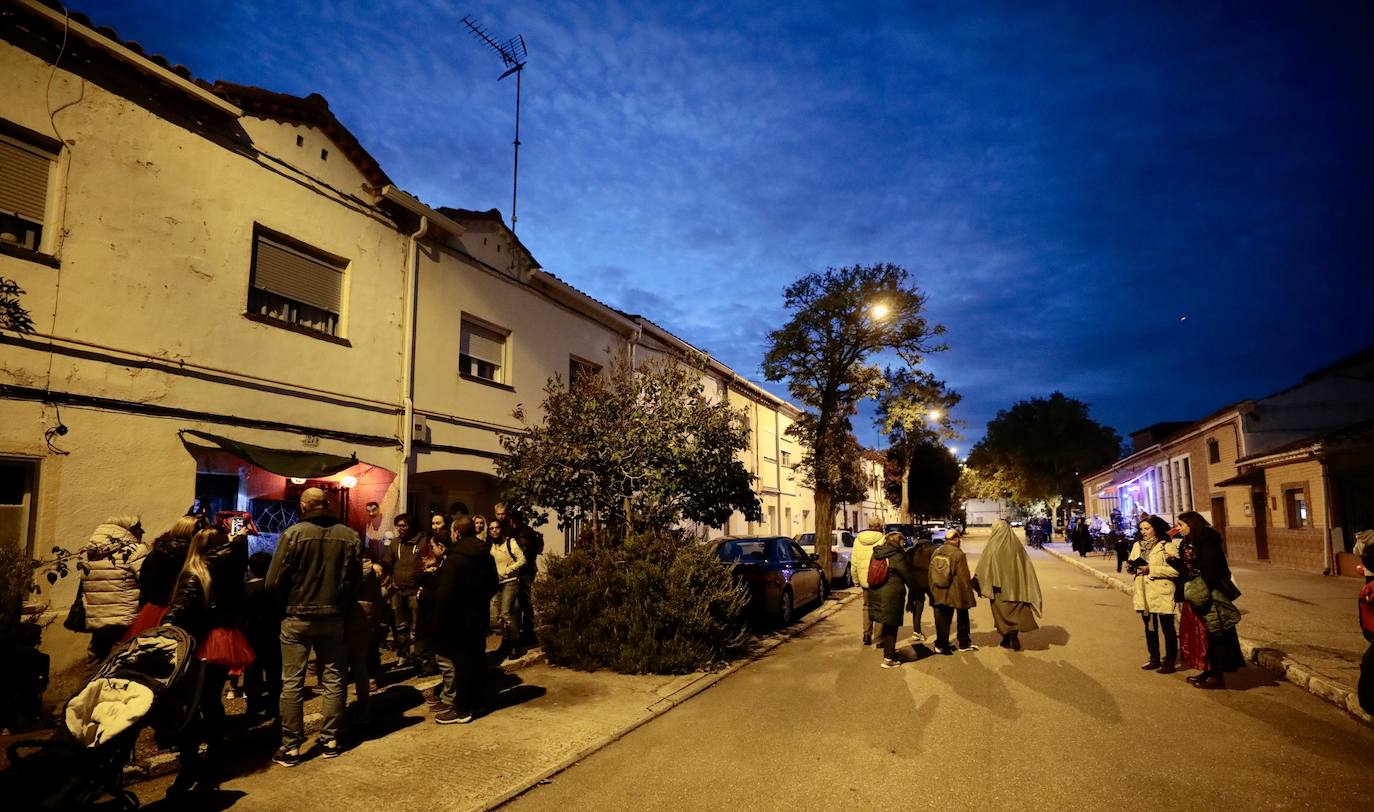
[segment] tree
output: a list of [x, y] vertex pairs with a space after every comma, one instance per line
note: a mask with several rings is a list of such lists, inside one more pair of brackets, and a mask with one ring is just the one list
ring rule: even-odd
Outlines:
[[29, 313], [22, 305], [19, 298], [25, 292], [17, 283], [4, 277], [0, 277], [0, 329], [8, 330], [21, 333], [33, 333], [33, 324]]
[[[891, 455], [900, 468], [900, 511], [905, 522], [911, 519], [912, 468], [911, 461], [919, 446], [944, 443], [961, 437], [955, 426], [963, 423], [951, 418], [951, 410], [961, 401], [961, 396], [929, 372], [904, 368], [894, 370], [890, 368], [884, 371], [885, 387], [878, 400], [877, 425], [891, 442]], [[925, 487], [918, 480], [916, 487]]]
[[686, 520], [714, 526], [722, 524], [738, 509], [751, 521], [761, 520], [761, 507], [753, 488], [753, 477], [735, 455], [748, 448], [749, 431], [745, 415], [722, 402], [714, 404], [705, 394], [700, 368], [672, 360], [655, 360], [636, 366], [620, 355], [605, 375], [586, 375], [565, 386], [557, 375], [545, 385], [544, 420], [524, 433], [504, 436], [501, 441], [508, 455], [495, 465], [511, 506], [541, 517], [529, 508], [552, 508], [565, 528], [578, 518], [590, 521], [594, 529], [608, 528], [624, 539], [636, 531], [664, 531]]
[[953, 511], [954, 490], [960, 476], [960, 466], [955, 456], [943, 444], [927, 441], [912, 445], [907, 450], [907, 470], [909, 474], [909, 513], [925, 518], [950, 516]]
[[801, 463], [815, 493], [816, 547], [823, 568], [829, 568], [836, 495], [846, 484], [840, 477], [852, 465], [858, 446], [850, 441], [852, 427], [850, 419], [860, 401], [876, 396], [882, 389], [882, 370], [868, 362], [872, 355], [885, 350], [894, 351], [910, 366], [915, 367], [925, 354], [945, 349], [931, 340], [945, 332], [943, 326], [929, 324], [925, 316], [926, 299], [903, 268], [889, 263], [869, 266], [852, 266], [806, 275], [785, 288], [785, 306], [792, 316], [783, 327], [770, 333], [763, 369], [768, 381], [787, 381], [790, 394], [809, 408], [804, 417], [787, 430], [807, 450]]
[[981, 477], [1010, 488], [1013, 500], [1023, 502], [1045, 501], [1053, 513], [1065, 498], [1081, 493], [1080, 475], [1103, 467], [1116, 459], [1120, 450], [1120, 439], [1116, 431], [1091, 419], [1088, 404], [1055, 391], [1049, 398], [1034, 398], [1016, 403], [1008, 410], [1002, 410], [988, 423], [985, 437], [969, 452], [968, 463]]

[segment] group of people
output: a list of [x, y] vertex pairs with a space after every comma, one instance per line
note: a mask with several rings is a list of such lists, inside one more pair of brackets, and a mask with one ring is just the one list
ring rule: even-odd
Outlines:
[[[112, 517], [98, 527], [85, 549], [79, 608], [94, 659], [104, 659], [115, 645], [157, 625], [176, 625], [194, 637], [203, 675], [199, 707], [176, 741], [181, 769], [168, 794], [183, 794], [196, 786], [216, 784], [224, 747], [224, 685], [242, 674], [250, 714], [280, 715], [281, 743], [272, 760], [288, 768], [303, 761], [305, 678], [312, 652], [324, 702], [319, 746], [325, 759], [341, 755], [344, 735], [364, 729], [370, 721], [369, 695], [382, 675], [380, 649], [389, 625], [400, 665], [432, 668], [443, 676], [428, 705], [438, 724], [470, 723], [482, 710], [488, 659], [486, 645], [494, 611], [502, 632], [504, 654], [517, 653], [533, 630], [530, 590], [541, 545], [538, 534], [518, 524], [499, 504], [492, 520], [464, 513], [432, 515], [428, 534], [415, 531], [411, 517], [402, 513], [393, 519], [394, 532], [381, 532], [377, 504], [368, 503], [369, 522], [361, 535], [330, 510], [324, 490], [309, 487], [300, 497], [301, 519], [281, 533], [274, 552], [249, 555], [247, 534], [230, 535], [203, 516], [186, 515], [148, 546], [138, 516]], [[345, 723], [347, 684], [354, 685], [357, 699]]]
[[[1241, 616], [1234, 603], [1241, 593], [1233, 581], [1220, 534], [1197, 512], [1189, 511], [1179, 514], [1176, 527], [1180, 537], [1174, 540], [1169, 523], [1157, 515], [1142, 516], [1138, 524], [1139, 536], [1126, 555], [1128, 570], [1135, 576], [1133, 604], [1143, 621], [1148, 658], [1142, 669], [1170, 675], [1177, 670], [1180, 653], [1185, 667], [1199, 671], [1186, 681], [1201, 689], [1225, 688], [1225, 674], [1245, 666], [1236, 628]], [[1162, 632], [1164, 646], [1161, 654], [1159, 638]], [[1179, 608], [1177, 628], [1175, 622], [1175, 607]]]
[[[943, 544], [937, 547], [928, 539], [917, 539], [909, 548], [901, 532], [883, 533], [881, 521], [875, 521], [856, 537], [851, 566], [859, 586], [863, 588], [863, 645], [872, 645], [874, 625], [878, 626], [878, 641], [883, 653], [881, 668], [895, 668], [901, 665], [895, 642], [907, 610], [912, 614], [913, 634], [910, 641], [913, 647], [928, 641], [921, 631], [925, 604], [931, 604], [935, 628], [934, 650], [943, 655], [953, 655], [956, 649], [950, 642], [951, 624], [954, 628], [957, 651], [977, 651], [971, 639], [969, 612], [981, 596], [989, 601], [995, 626], [1002, 637], [999, 645], [1013, 651], [1021, 651], [1020, 633], [1036, 630], [1044, 601], [1031, 559], [1006, 520], [998, 520], [973, 574], [961, 546], [962, 537], [957, 530], [948, 530]], [[881, 583], [870, 582], [870, 576], [882, 578]]]

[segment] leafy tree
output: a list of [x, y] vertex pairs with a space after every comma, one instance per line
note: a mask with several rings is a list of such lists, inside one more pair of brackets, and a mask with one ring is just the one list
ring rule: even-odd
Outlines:
[[[894, 370], [890, 368], [884, 371], [885, 388], [878, 399], [877, 424], [891, 444], [890, 454], [900, 469], [900, 513], [908, 521], [914, 511], [911, 504], [913, 490], [919, 488], [927, 496], [931, 494], [928, 484], [913, 478], [912, 462], [918, 448], [926, 445], [941, 444], [962, 437], [955, 427], [963, 424], [951, 418], [951, 411], [963, 398], [929, 372], [904, 368]], [[948, 501], [952, 492], [953, 482], [947, 490], [941, 484], [943, 477], [929, 485], [937, 496], [944, 489], [943, 501]], [[923, 515], [945, 515], [945, 511], [935, 514], [926, 511]], [[939, 467], [939, 471], [947, 473], [946, 467]], [[938, 461], [934, 456], [927, 461]], [[954, 469], [957, 477], [957, 463]]]
[[960, 477], [960, 466], [955, 456], [942, 444], [927, 441], [912, 445], [907, 450], [907, 464], [910, 514], [925, 518], [950, 516], [953, 511], [953, 502], [955, 487]]
[[33, 333], [33, 324], [29, 313], [22, 305], [19, 298], [25, 292], [17, 283], [4, 277], [0, 277], [0, 329], [8, 330], [21, 333]]
[[[496, 463], [508, 500], [516, 509], [551, 508], [565, 527], [577, 518], [590, 521], [593, 528], [610, 528], [626, 539], [635, 531], [664, 531], [686, 520], [713, 526], [722, 524], [737, 510], [753, 521], [761, 520], [761, 507], [753, 488], [753, 478], [736, 455], [749, 447], [746, 415], [706, 397], [700, 369], [672, 360], [657, 360], [634, 366], [623, 356], [617, 358], [605, 375], [580, 376], [568, 386], [556, 376], [545, 385], [544, 420], [523, 434], [502, 437], [507, 456]], [[538, 510], [524, 510], [527, 515], [543, 516]]]
[[1120, 450], [1120, 438], [1114, 429], [1099, 424], [1090, 417], [1088, 404], [1055, 391], [1049, 398], [1034, 398], [1016, 403], [1008, 410], [1002, 410], [987, 426], [986, 434], [969, 453], [968, 464], [983, 478], [1009, 488], [1016, 502], [1044, 501], [1052, 512], [1057, 511], [1064, 499], [1081, 493], [1080, 474], [1103, 467], [1117, 458]]
[[811, 481], [815, 497], [816, 549], [823, 567], [829, 567], [836, 495], [847, 486], [842, 477], [853, 463], [858, 446], [850, 441], [852, 429], [851, 418], [859, 402], [876, 396], [882, 390], [883, 372], [868, 360], [881, 351], [894, 351], [910, 366], [916, 366], [925, 354], [945, 349], [931, 340], [944, 332], [943, 326], [929, 324], [925, 316], [926, 298], [903, 267], [891, 264], [844, 267], [806, 275], [785, 288], [785, 305], [792, 315], [786, 325], [769, 334], [770, 345], [762, 366], [766, 377], [773, 381], [787, 380], [790, 394], [809, 409], [804, 417], [787, 430], [806, 450], [801, 465]]

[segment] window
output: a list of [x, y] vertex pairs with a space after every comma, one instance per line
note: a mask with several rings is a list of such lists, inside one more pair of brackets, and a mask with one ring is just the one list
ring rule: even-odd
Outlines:
[[1307, 500], [1304, 486], [1294, 488], [1285, 488], [1283, 492], [1284, 496], [1285, 509], [1288, 529], [1296, 529], [1310, 527], [1312, 523], [1310, 518]]
[[38, 472], [38, 461], [0, 457], [0, 545], [17, 548], [32, 557], [37, 504], [36, 491]]
[[1180, 513], [1194, 509], [1193, 504], [1190, 457], [1186, 455], [1170, 460], [1172, 506], [1175, 513]]
[[570, 356], [568, 381], [570, 386], [577, 384], [579, 381], [587, 377], [594, 377], [600, 374], [601, 370], [601, 366], [578, 358], [574, 356]]
[[794, 561], [796, 557], [790, 539], [774, 538], [773, 542], [774, 556], [772, 560], [781, 563], [788, 563]]
[[459, 371], [463, 375], [502, 384], [507, 383], [505, 354], [508, 335], [465, 318], [461, 325]]
[[50, 176], [61, 147], [61, 143], [0, 119], [0, 243], [31, 251], [39, 251], [42, 243]]
[[782, 532], [790, 534], [793, 524], [792, 508], [789, 506], [784, 508], [784, 527]]
[[767, 509], [769, 532], [779, 532], [777, 524], [776, 513], [776, 507], [770, 505]]
[[780, 453], [781, 461], [782, 466], [791, 466], [791, 451], [782, 450]]
[[1213, 439], [1209, 439], [1206, 443], [1209, 463], [1214, 464], [1220, 463], [1220, 459], [1219, 444], [1217, 440]]
[[347, 260], [329, 255], [281, 235], [260, 228], [255, 230], [255, 237], [248, 303], [248, 314], [281, 322], [301, 330], [336, 336], [339, 328], [342, 309], [344, 271], [347, 266]]

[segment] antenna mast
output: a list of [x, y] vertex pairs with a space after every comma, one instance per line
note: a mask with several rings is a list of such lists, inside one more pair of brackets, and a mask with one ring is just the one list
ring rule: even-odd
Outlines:
[[472, 34], [500, 56], [506, 68], [505, 72], [498, 77], [499, 81], [513, 74], [517, 77], [517, 86], [515, 116], [514, 161], [511, 216], [511, 232], [515, 233], [517, 220], [516, 207], [518, 192], [518, 172], [520, 139], [519, 135], [520, 117], [521, 78], [527, 59], [527, 50], [522, 36], [518, 35], [504, 42], [498, 41], [492, 37], [487, 29], [468, 16], [463, 17], [461, 22], [470, 30]]

